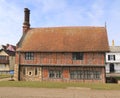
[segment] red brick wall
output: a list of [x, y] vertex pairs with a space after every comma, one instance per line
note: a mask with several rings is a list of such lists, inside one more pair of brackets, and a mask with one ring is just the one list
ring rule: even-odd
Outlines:
[[70, 78], [69, 73], [69, 68], [65, 68], [67, 67], [63, 68], [63, 78], [65, 79], [69, 79]]
[[83, 60], [72, 60], [72, 53], [34, 53], [34, 60], [25, 60], [24, 53], [21, 53], [20, 65], [21, 64], [59, 64], [57, 65], [62, 64], [77, 64], [82, 65], [80, 64], [87, 65], [104, 65], [104, 53], [84, 53]]

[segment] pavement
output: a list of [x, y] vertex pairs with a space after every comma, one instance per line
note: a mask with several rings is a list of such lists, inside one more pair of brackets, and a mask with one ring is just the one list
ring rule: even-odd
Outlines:
[[8, 81], [12, 79], [10, 78], [2, 78], [4, 79], [0, 79], [0, 81]]
[[120, 98], [120, 91], [118, 90], [95, 90], [79, 88], [75, 89], [77, 88], [68, 88], [64, 89], [46, 88], [35, 88], [19, 87], [0, 87], [0, 98]]

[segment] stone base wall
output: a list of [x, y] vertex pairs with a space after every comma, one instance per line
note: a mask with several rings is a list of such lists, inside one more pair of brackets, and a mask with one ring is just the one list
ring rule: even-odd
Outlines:
[[25, 81], [41, 81], [41, 79], [42, 73], [40, 72], [42, 72], [41, 67], [29, 66], [22, 66], [21, 64], [20, 69], [20, 80]]

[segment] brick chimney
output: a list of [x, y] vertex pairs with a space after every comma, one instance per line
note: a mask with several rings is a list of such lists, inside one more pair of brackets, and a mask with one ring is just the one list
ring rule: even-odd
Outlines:
[[30, 14], [30, 10], [28, 8], [24, 8], [24, 18], [23, 29], [23, 33], [25, 33], [29, 30], [30, 26], [29, 20]]

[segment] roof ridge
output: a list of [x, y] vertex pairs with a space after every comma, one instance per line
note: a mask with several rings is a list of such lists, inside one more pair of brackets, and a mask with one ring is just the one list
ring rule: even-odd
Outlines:
[[35, 27], [31, 28], [29, 29], [46, 29], [57, 28], [55, 29], [60, 28], [106, 28], [103, 26], [56, 26], [54, 27], [41, 27], [33, 28]]

